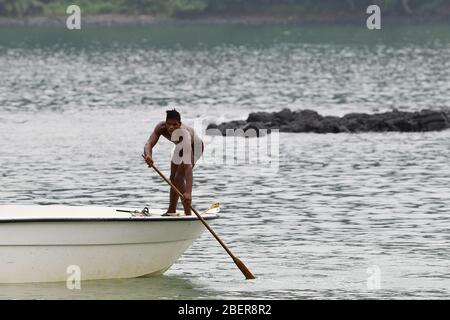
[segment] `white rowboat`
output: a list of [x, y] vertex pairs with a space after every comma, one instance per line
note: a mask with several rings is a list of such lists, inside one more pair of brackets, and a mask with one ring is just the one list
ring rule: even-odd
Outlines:
[[[117, 209], [128, 210], [124, 208], [60, 206], [34, 206], [0, 205], [0, 283], [52, 282], [59, 281], [67, 281], [74, 267], [79, 269], [82, 280], [129, 278], [163, 274], [202, 233], [206, 229], [195, 215], [186, 216], [182, 213], [175, 217], [162, 216], [163, 210], [149, 210], [150, 216], [134, 216], [130, 213], [116, 211]], [[219, 217], [214, 213], [208, 212], [202, 216], [206, 221]]]

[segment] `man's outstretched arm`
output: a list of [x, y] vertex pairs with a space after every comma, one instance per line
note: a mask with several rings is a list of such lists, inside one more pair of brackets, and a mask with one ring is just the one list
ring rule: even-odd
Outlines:
[[161, 131], [163, 123], [162, 121], [161, 123], [157, 124], [144, 147], [144, 156], [147, 163], [150, 167], [153, 163], [152, 156], [152, 150], [158, 141], [161, 134]]

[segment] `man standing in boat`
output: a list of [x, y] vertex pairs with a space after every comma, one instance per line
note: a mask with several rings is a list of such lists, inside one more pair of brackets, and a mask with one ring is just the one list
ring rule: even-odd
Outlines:
[[[170, 180], [178, 189], [182, 193], [185, 200], [183, 203], [184, 209], [186, 215], [191, 215], [190, 205], [192, 201], [193, 171], [193, 167], [203, 154], [204, 146], [202, 141], [195, 132], [193, 128], [185, 125], [181, 121], [181, 117], [179, 112], [174, 109], [166, 111], [166, 120], [157, 124], [153, 131], [144, 148], [144, 154], [145, 160], [149, 167], [153, 166], [152, 150], [158, 141], [161, 135], [176, 145], [171, 161], [171, 167]], [[177, 193], [171, 187], [170, 191], [169, 206], [165, 215], [172, 215], [176, 214], [176, 210], [179, 197]]]

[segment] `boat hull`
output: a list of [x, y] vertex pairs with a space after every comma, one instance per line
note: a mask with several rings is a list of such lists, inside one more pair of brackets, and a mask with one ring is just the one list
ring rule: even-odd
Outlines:
[[40, 218], [36, 217], [21, 219], [0, 219], [0, 283], [52, 282], [70, 280], [74, 276], [79, 276], [81, 280], [129, 278], [160, 274], [167, 270], [202, 233], [206, 229], [196, 217], [173, 218], [160, 216], [140, 218], [110, 216], [92, 217], [69, 217], [59, 218], [55, 215], [51, 217]]

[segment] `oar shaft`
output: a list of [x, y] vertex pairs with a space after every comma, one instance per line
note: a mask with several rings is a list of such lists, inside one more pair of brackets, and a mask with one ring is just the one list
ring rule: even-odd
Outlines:
[[[189, 206], [203, 224], [210, 232], [214, 237], [221, 245], [230, 256], [241, 271], [245, 275], [246, 279], [255, 279], [254, 275], [250, 271], [241, 260], [236, 257], [219, 237], [215, 232], [197, 211], [190, 203]], [[168, 179], [165, 176], [156, 166], [152, 165], [152, 167], [171, 187], [180, 197], [184, 201], [185, 199], [183, 195], [173, 183]]]

